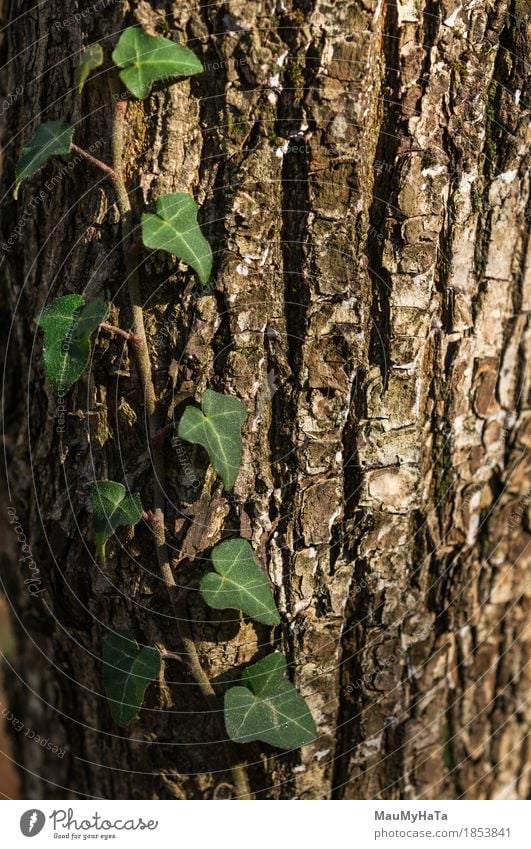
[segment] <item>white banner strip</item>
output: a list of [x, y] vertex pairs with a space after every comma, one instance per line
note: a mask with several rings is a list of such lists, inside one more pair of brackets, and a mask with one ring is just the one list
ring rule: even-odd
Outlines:
[[215, 810], [203, 808], [200, 801], [53, 801], [6, 801], [1, 807], [2, 833], [1, 844], [7, 848], [32, 846], [36, 849], [70, 843], [143, 848], [166, 846], [223, 847], [230, 842], [231, 849], [265, 849], [277, 846], [304, 849], [364, 849], [368, 847], [423, 849], [442, 847], [497, 849], [505, 847], [530, 848], [529, 822], [531, 817], [530, 803], [515, 801], [476, 801], [406, 802], [353, 801], [331, 802], [326, 808], [321, 801], [260, 801], [252, 802], [214, 801]]

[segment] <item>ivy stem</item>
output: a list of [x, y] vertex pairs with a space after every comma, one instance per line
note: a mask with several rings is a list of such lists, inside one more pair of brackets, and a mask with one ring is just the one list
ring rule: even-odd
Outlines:
[[[156, 395], [152, 377], [152, 370], [144, 323], [140, 282], [135, 254], [134, 231], [131, 206], [123, 174], [124, 133], [127, 101], [116, 100], [113, 139], [113, 168], [104, 168], [113, 182], [121, 217], [122, 247], [132, 314], [132, 327], [141, 344], [134, 347], [145, 401], [154, 476], [153, 510], [150, 516], [160, 574], [167, 589], [175, 616], [180, 639], [184, 649], [187, 667], [197, 684], [211, 711], [218, 715], [220, 707], [216, 694], [208, 677], [201, 664], [194, 641], [189, 628], [185, 594], [180, 592], [173, 575], [166, 545], [164, 513], [165, 502], [164, 487], [165, 468], [164, 459], [164, 441], [158, 438], [159, 431], [156, 409]], [[225, 740], [225, 747], [236, 792], [239, 798], [248, 799], [252, 797], [246, 770], [230, 740]]]
[[94, 166], [104, 172], [108, 177], [114, 181], [118, 180], [118, 176], [114, 170], [105, 163], [93, 156], [82, 148], [73, 143], [71, 145], [71, 149], [83, 157]]
[[[175, 585], [170, 591], [174, 611], [176, 616], [180, 639], [186, 655], [188, 667], [200, 690], [210, 710], [215, 716], [219, 715], [220, 705], [217, 695], [208, 677], [201, 664], [189, 626], [189, 616], [187, 606], [187, 592], [174, 592], [178, 589]], [[231, 766], [230, 770], [238, 798], [242, 800], [252, 798], [251, 790], [245, 765], [241, 762], [235, 746], [229, 739], [224, 738], [224, 746]]]
[[137, 345], [141, 344], [140, 338], [136, 336], [133, 332], [127, 331], [119, 327], [117, 327], [106, 322], [102, 322], [100, 325], [100, 328], [108, 331], [116, 335], [120, 336], [129, 342]]
[[183, 658], [180, 654], [167, 650], [160, 653], [163, 660], [174, 660], [179, 662], [183, 662]]
[[164, 440], [174, 429], [174, 425], [168, 424], [158, 431], [152, 438], [152, 442], [158, 443]]

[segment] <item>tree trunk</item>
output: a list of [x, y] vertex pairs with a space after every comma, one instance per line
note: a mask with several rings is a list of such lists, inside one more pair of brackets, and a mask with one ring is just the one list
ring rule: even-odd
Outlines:
[[[92, 479], [126, 481], [149, 509], [153, 476], [137, 368], [123, 341], [100, 333], [89, 370], [66, 396], [64, 422], [43, 371], [39, 311], [55, 298], [73, 291], [111, 301], [113, 323], [128, 328], [130, 319], [113, 186], [83, 161], [54, 160], [12, 197], [15, 162], [38, 122], [64, 117], [76, 125], [75, 141], [109, 162], [114, 108], [104, 72], [91, 77], [80, 97], [72, 81], [81, 48], [97, 40], [111, 49], [121, 28], [134, 23], [187, 44], [204, 62], [205, 74], [156, 89], [148, 99], [127, 106], [127, 187], [137, 216], [165, 191], [190, 191], [201, 206], [200, 220], [215, 254], [215, 274], [206, 288], [167, 255], [143, 253], [139, 259], [161, 427], [178, 420], [184, 399], [209, 387], [241, 397], [250, 413], [244, 429], [244, 464], [230, 498], [211, 473], [195, 501], [176, 447], [166, 441], [166, 527], [176, 583], [189, 587], [188, 613], [203, 665], [220, 691], [251, 660], [280, 647], [318, 725], [317, 742], [287, 754], [257, 743], [240, 747], [256, 798], [343, 799], [527, 798], [529, 791], [525, 657], [529, 650], [526, 553], [531, 528], [529, 320], [529, 83], [526, 73], [530, 29], [522, 0], [284, 1], [246, 0], [95, 4], [80, 21], [66, 0], [26, 1], [6, 9], [3, 135], [3, 323], [7, 352], [5, 383], [7, 495], [39, 571], [39, 594], [28, 594], [19, 533], [4, 578], [19, 647], [6, 672], [11, 710], [28, 726], [67, 752], [60, 758], [12, 730], [25, 798], [213, 798], [231, 781], [217, 723], [180, 660], [169, 660], [137, 720], [122, 732], [111, 720], [101, 677], [101, 640], [108, 627], [130, 627], [140, 641], [179, 653], [179, 639], [147, 525], [110, 544], [107, 568], [96, 563], [87, 494]], [[276, 630], [208, 610], [195, 591], [210, 547], [228, 532], [248, 538], [272, 582], [283, 623]]]

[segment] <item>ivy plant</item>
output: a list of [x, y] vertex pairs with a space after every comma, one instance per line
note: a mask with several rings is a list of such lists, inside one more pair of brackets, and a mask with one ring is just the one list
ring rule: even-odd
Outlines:
[[102, 65], [104, 60], [104, 55], [102, 46], [98, 43], [94, 43], [85, 50], [80, 57], [80, 61], [75, 71], [75, 82], [78, 88], [80, 94], [87, 79], [91, 72]]
[[208, 389], [202, 395], [201, 405], [202, 410], [192, 406], [187, 407], [178, 424], [178, 436], [185, 441], [202, 445], [206, 449], [213, 467], [220, 476], [227, 491], [232, 490], [239, 472], [242, 455], [242, 443], [241, 428], [248, 415], [246, 408], [239, 399]]
[[[143, 213], [141, 223], [143, 244], [148, 248], [155, 250], [163, 250], [175, 256], [193, 268], [202, 283], [208, 282], [212, 271], [213, 259], [211, 247], [202, 233], [197, 220], [198, 206], [190, 195], [180, 192], [161, 196], [156, 202], [156, 213]], [[70, 154], [73, 150], [87, 157], [92, 162], [101, 166], [113, 176], [113, 171], [73, 143], [74, 127], [61, 119], [40, 125], [24, 150], [17, 164], [14, 197], [18, 197], [18, 189], [23, 180], [32, 176], [46, 164], [51, 157]], [[81, 88], [86, 77], [80, 76]]]
[[142, 517], [143, 510], [138, 494], [128, 494], [125, 486], [117, 482], [106, 480], [92, 482], [89, 493], [93, 516], [93, 526], [97, 551], [102, 563], [106, 563], [105, 550], [106, 543], [118, 527], [125, 526], [131, 527], [137, 524]]
[[14, 197], [17, 198], [20, 185], [23, 180], [32, 176], [46, 164], [51, 157], [59, 155], [68, 155], [71, 150], [74, 129], [75, 128], [62, 119], [46, 122], [38, 126], [32, 138], [24, 148], [16, 166], [16, 173]]
[[129, 27], [122, 34], [112, 55], [114, 63], [121, 69], [120, 78], [132, 94], [139, 99], [145, 99], [149, 94], [153, 83], [173, 77], [194, 75], [203, 71], [203, 65], [191, 50], [160, 36], [151, 36], [138, 27]]
[[211, 248], [201, 231], [197, 221], [197, 205], [191, 196], [184, 193], [172, 193], [160, 197], [156, 203], [156, 214], [142, 214], [142, 236], [144, 245], [149, 248], [164, 250], [176, 256], [192, 267], [196, 272], [201, 282], [206, 283], [210, 276], [213, 262]]
[[57, 299], [45, 308], [37, 321], [44, 333], [44, 363], [46, 375], [54, 390], [59, 394], [64, 394], [79, 378], [89, 362], [91, 349], [91, 335], [108, 316], [108, 305], [96, 298], [88, 303], [79, 294], [71, 294]]
[[286, 661], [283, 653], [275, 652], [245, 669], [241, 678], [242, 686], [231, 687], [225, 694], [224, 710], [226, 729], [229, 737], [237, 743], [248, 743], [254, 741], [260, 741], [285, 750], [298, 748], [315, 740], [316, 736], [315, 724], [304, 699], [286, 676]]
[[267, 577], [258, 564], [250, 544], [247, 540], [238, 538], [219, 543], [212, 551], [212, 562], [216, 571], [203, 576], [200, 586], [201, 593], [208, 606], [217, 609], [225, 609], [230, 608], [239, 610], [261, 623], [272, 626], [280, 624], [280, 618]]
[[[132, 332], [105, 324], [109, 307], [98, 298], [87, 303], [79, 294], [63, 296], [45, 308], [38, 321], [44, 333], [44, 371], [56, 393], [63, 394], [80, 377], [90, 358], [92, 334], [99, 325], [132, 341], [151, 442], [154, 476], [152, 509], [144, 515], [139, 495], [129, 493], [123, 484], [108, 480], [93, 481], [89, 490], [97, 555], [105, 565], [106, 543], [119, 527], [134, 527], [143, 516], [151, 523], [159, 569], [176, 614], [175, 624], [185, 652], [187, 668], [214, 713], [219, 710], [218, 696], [200, 661], [172, 568], [165, 536], [164, 449], [159, 434], [157, 399], [142, 308], [143, 298], [136, 257], [136, 230], [139, 223], [145, 248], [166, 251], [189, 265], [203, 284], [210, 279], [213, 264], [212, 251], [199, 226], [197, 205], [191, 196], [181, 192], [163, 195], [157, 199], [154, 212], [145, 212], [136, 223], [123, 175], [123, 156], [127, 103], [122, 94], [114, 103], [113, 164], [104, 163], [73, 143], [74, 128], [62, 118], [39, 125], [23, 151], [16, 167], [15, 197], [22, 181], [34, 175], [52, 156], [67, 155], [73, 150], [102, 171], [112, 182], [120, 215], [121, 240], [132, 318]], [[259, 741], [284, 749], [296, 748], [315, 740], [315, 726], [305, 701], [286, 676], [286, 660], [276, 651], [244, 670], [240, 685], [227, 690], [224, 702], [227, 756], [238, 797], [249, 798], [250, 790], [245, 767], [237, 761], [232, 744]], [[202, 578], [199, 592], [212, 609], [235, 609], [268, 626], [279, 625], [280, 618], [267, 577], [260, 568], [249, 541], [237, 537], [217, 544], [212, 551], [213, 570]], [[207, 389], [201, 397], [201, 408], [187, 406], [176, 428], [179, 439], [203, 447], [228, 492], [233, 489], [243, 458], [242, 428], [248, 412], [239, 398]], [[122, 81], [134, 98], [148, 97], [154, 83], [167, 82], [178, 76], [198, 74], [204, 67], [189, 49], [162, 37], [150, 35], [138, 27], [129, 27], [122, 33], [111, 57]], [[117, 630], [106, 636], [103, 642], [103, 680], [113, 719], [123, 727], [133, 720], [142, 705], [147, 685], [160, 674], [161, 656], [156, 648], [138, 645], [131, 631]], [[105, 63], [102, 45], [93, 44], [83, 52], [74, 77], [80, 93], [90, 73]]]
[[146, 689], [151, 682], [159, 676], [161, 662], [160, 652], [155, 647], [145, 646], [140, 648], [132, 633], [128, 630], [116, 630], [107, 635], [103, 642], [103, 680], [112, 716], [116, 723], [123, 727], [129, 724], [137, 715], [143, 702]]

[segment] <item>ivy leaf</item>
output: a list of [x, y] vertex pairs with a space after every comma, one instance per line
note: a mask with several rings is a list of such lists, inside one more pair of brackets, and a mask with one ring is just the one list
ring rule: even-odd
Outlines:
[[90, 357], [91, 345], [91, 335], [108, 316], [108, 306], [101, 299], [95, 299], [87, 304], [80, 295], [72, 294], [57, 299], [45, 308], [37, 322], [44, 332], [44, 362], [46, 375], [56, 393], [65, 394], [82, 373], [86, 367]]
[[156, 202], [156, 214], [143, 214], [141, 222], [143, 243], [147, 248], [164, 250], [176, 256], [192, 267], [196, 271], [201, 282], [206, 283], [210, 277], [213, 262], [211, 248], [201, 231], [197, 221], [198, 206], [190, 195], [180, 192], [161, 196]]
[[212, 560], [217, 574], [211, 573], [204, 576], [200, 585], [201, 594], [209, 606], [216, 609], [234, 608], [242, 611], [257, 621], [267, 625], [276, 625], [280, 623], [280, 616], [276, 607], [268, 579], [256, 561], [251, 546], [246, 539], [232, 539], [220, 543], [212, 550]]
[[200, 444], [207, 450], [211, 463], [222, 479], [226, 489], [230, 491], [233, 487], [239, 471], [242, 454], [242, 446], [241, 427], [247, 417], [247, 410], [239, 399], [207, 389], [202, 396], [202, 412], [194, 406], [187, 407], [178, 425], [178, 436], [188, 442]]
[[90, 499], [93, 512], [93, 525], [98, 555], [105, 565], [105, 549], [106, 543], [119, 526], [135, 526], [140, 520], [143, 512], [141, 502], [138, 494], [128, 495], [125, 486], [117, 482], [103, 480], [94, 482], [90, 486]]
[[60, 120], [43, 123], [38, 127], [29, 143], [24, 148], [16, 166], [16, 176], [14, 196], [17, 199], [20, 183], [25, 179], [30, 177], [43, 167], [52, 156], [59, 155], [67, 155], [71, 149], [74, 127], [61, 119]]
[[226, 730], [230, 738], [236, 742], [241, 743], [260, 741], [285, 750], [298, 748], [315, 740], [317, 734], [315, 724], [305, 701], [294, 686], [286, 677], [286, 661], [283, 653], [275, 652], [245, 670], [242, 676], [242, 686], [233, 687], [226, 692], [224, 708]]
[[87, 48], [81, 55], [79, 64], [75, 70], [75, 82], [78, 87], [79, 93], [81, 93], [85, 83], [91, 72], [103, 64], [104, 56], [102, 46], [98, 43], [94, 43]]
[[203, 66], [199, 59], [187, 48], [160, 36], [150, 36], [140, 27], [129, 27], [122, 34], [112, 55], [112, 59], [117, 66], [124, 69], [120, 72], [120, 78], [134, 96], [141, 100], [149, 95], [152, 83], [177, 76], [194, 75], [203, 71]]
[[126, 726], [135, 718], [143, 702], [145, 692], [150, 682], [158, 677], [160, 669], [160, 652], [155, 648], [147, 646], [140, 648], [132, 633], [126, 630], [119, 630], [106, 635], [103, 646], [103, 681], [113, 719], [120, 726]]

